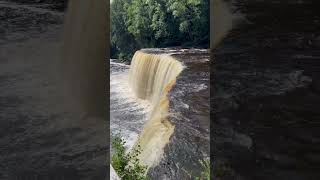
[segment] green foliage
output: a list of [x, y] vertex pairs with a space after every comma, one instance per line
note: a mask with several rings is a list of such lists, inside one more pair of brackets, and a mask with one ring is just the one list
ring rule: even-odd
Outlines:
[[179, 30], [182, 34], [182, 35], [187, 37], [188, 41], [195, 42], [201, 40], [202, 37], [209, 37], [209, 1], [203, 0], [168, 0], [167, 6], [169, 10], [177, 21], [179, 25]]
[[216, 178], [233, 177], [234, 177], [235, 174], [234, 170], [233, 170], [231, 165], [227, 162], [222, 161], [218, 160], [216, 162], [215, 160], [214, 171], [214, 177]]
[[185, 170], [185, 171], [188, 175], [191, 178], [195, 180], [210, 180], [210, 160], [208, 159], [206, 160], [199, 160], [199, 162], [201, 165], [202, 171], [200, 175], [200, 176], [195, 175], [191, 172], [189, 172]]
[[197, 178], [200, 180], [200, 179], [205, 180], [210, 180], [210, 160], [206, 159], [208, 160], [201, 160], [200, 163], [203, 169], [202, 174], [201, 172], [201, 177]]
[[127, 20], [128, 31], [133, 34], [136, 39], [142, 46], [146, 46], [151, 47], [155, 46], [156, 44], [155, 40], [157, 40], [161, 38], [165, 38], [168, 34], [167, 29], [168, 24], [165, 22], [166, 16], [166, 11], [164, 2], [161, 0], [132, 0], [131, 4], [127, 5], [127, 9], [128, 21]]
[[111, 22], [111, 58], [119, 58], [119, 55], [121, 55], [120, 59], [121, 58], [127, 58], [133, 54], [134, 50], [138, 48], [135, 40], [133, 35], [132, 34], [128, 32], [126, 24], [127, 18], [127, 14], [125, 9], [125, 5], [131, 2], [129, 1], [131, 0], [113, 0], [111, 4], [110, 14]]
[[131, 56], [138, 49], [148, 47], [148, 48], [157, 47], [180, 46], [188, 45], [189, 46], [201, 46], [208, 47], [209, 41], [209, 0], [114, 0], [111, 4], [111, 32], [112, 58], [118, 58], [119, 54], [123, 53], [126, 58]]
[[111, 163], [118, 175], [122, 180], [144, 180], [148, 179], [145, 176], [147, 168], [146, 166], [140, 165], [138, 157], [141, 152], [140, 147], [139, 145], [132, 149], [130, 152], [126, 153], [125, 146], [125, 142], [118, 134], [112, 141], [112, 146], [115, 151], [111, 159]]

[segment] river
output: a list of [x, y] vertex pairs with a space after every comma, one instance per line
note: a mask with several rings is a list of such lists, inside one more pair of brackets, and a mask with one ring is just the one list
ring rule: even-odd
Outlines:
[[[210, 123], [209, 104], [209, 63], [210, 65], [208, 50], [204, 49], [189, 49], [167, 48], [165, 49], [144, 49], [139, 52], [141, 55], [136, 57], [135, 61], [139, 62], [140, 71], [145, 75], [141, 76], [138, 74], [130, 72], [130, 66], [125, 64], [120, 63], [115, 60], [111, 60], [110, 65], [110, 96], [111, 130], [112, 134], [120, 132], [127, 143], [127, 149], [133, 146], [137, 140], [142, 143], [142, 155], [146, 150], [148, 157], [142, 156], [142, 161], [149, 165], [148, 177], [155, 179], [189, 179], [189, 174], [199, 175], [203, 170], [198, 160], [203, 160], [208, 159], [210, 150], [209, 145]], [[145, 68], [152, 68], [151, 61], [156, 61], [158, 55], [162, 58], [158, 61], [173, 61], [169, 59], [172, 57], [181, 63], [183, 67], [182, 72], [176, 77], [175, 84], [167, 95], [169, 103], [168, 110], [168, 114], [160, 119], [164, 118], [168, 119], [167, 125], [161, 126], [165, 121], [156, 121], [159, 117], [154, 115], [158, 111], [162, 111], [163, 103], [160, 107], [157, 103], [159, 98], [154, 97], [155, 88], [162, 87], [166, 87], [157, 84], [164, 81], [158, 81], [152, 83], [154, 93], [150, 96], [150, 100], [144, 100], [137, 98], [137, 93], [133, 90], [131, 81], [136, 81], [129, 75], [144, 79], [148, 82], [152, 80], [145, 76], [152, 76], [152, 73], [160, 70], [152, 70], [148, 72]], [[142, 92], [146, 93], [151, 92], [140, 87], [135, 87], [139, 90], [141, 98], [145, 96], [140, 93]], [[147, 88], [149, 85], [137, 81], [139, 85]], [[148, 62], [149, 65], [141, 65], [143, 61]], [[159, 79], [161, 75], [158, 74], [154, 76]], [[171, 126], [174, 130], [171, 132]]]
[[51, 4], [39, 3], [35, 4], [29, 3], [17, 3], [0, 1], [1, 18], [0, 25], [0, 129], [0, 179], [66, 179], [70, 180], [89, 179], [104, 179], [106, 175], [106, 160], [108, 148], [105, 122], [85, 126], [79, 123], [75, 115], [68, 112], [63, 107], [64, 103], [59, 92], [59, 84], [61, 80], [57, 74], [58, 63], [62, 47], [60, 35], [63, 28], [63, 21], [64, 13], [51, 8]]

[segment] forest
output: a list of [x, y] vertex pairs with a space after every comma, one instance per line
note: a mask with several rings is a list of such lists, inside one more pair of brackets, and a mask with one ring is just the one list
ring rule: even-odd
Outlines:
[[142, 48], [153, 48], [176, 47], [198, 47], [207, 48], [209, 45], [209, 0], [113, 0], [110, 8], [111, 30], [111, 58], [127, 61], [130, 60], [134, 52]]

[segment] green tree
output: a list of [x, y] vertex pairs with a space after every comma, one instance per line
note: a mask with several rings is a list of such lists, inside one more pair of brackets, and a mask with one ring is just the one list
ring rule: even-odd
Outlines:
[[138, 49], [137, 44], [134, 37], [131, 33], [128, 32], [126, 24], [127, 18], [127, 14], [125, 9], [125, 5], [131, 2], [131, 0], [113, 0], [111, 4], [110, 14], [111, 22], [111, 57], [114, 58], [129, 59], [132, 55], [135, 50]]
[[120, 53], [122, 57], [130, 57], [137, 50], [141, 48], [166, 47], [175, 46], [200, 46], [208, 47], [209, 43], [209, 0], [113, 0], [111, 7], [111, 27], [112, 54], [119, 56]]
[[168, 10], [169, 10], [177, 21], [181, 35], [187, 39], [184, 39], [192, 43], [199, 43], [199, 41], [205, 41], [209, 42], [209, 0], [168, 0], [167, 5]]

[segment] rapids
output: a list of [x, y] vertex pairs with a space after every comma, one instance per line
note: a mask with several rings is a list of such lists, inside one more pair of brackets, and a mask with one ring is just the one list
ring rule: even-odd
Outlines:
[[111, 60], [110, 78], [111, 132], [120, 132], [127, 142], [128, 149], [132, 147], [136, 144], [140, 144], [142, 149], [140, 157], [141, 162], [149, 167], [148, 176], [153, 179], [184, 179], [188, 177], [187, 172], [199, 173], [202, 169], [198, 161], [209, 157], [209, 58], [208, 50], [202, 49], [143, 49], [136, 52], [132, 61], [131, 66], [119, 63], [115, 60]]
[[167, 95], [175, 84], [177, 77], [183, 69], [183, 67], [181, 63], [170, 56], [160, 54], [152, 54], [141, 51], [137, 51], [132, 60], [130, 68], [129, 80], [130, 86], [136, 96], [141, 99], [146, 99], [151, 103], [152, 109], [149, 119], [144, 128], [137, 143], [141, 145], [142, 151], [140, 158], [141, 162], [149, 167], [155, 165], [161, 157], [163, 153], [163, 149], [168, 142], [174, 130], [174, 126], [167, 120], [169, 101]]

